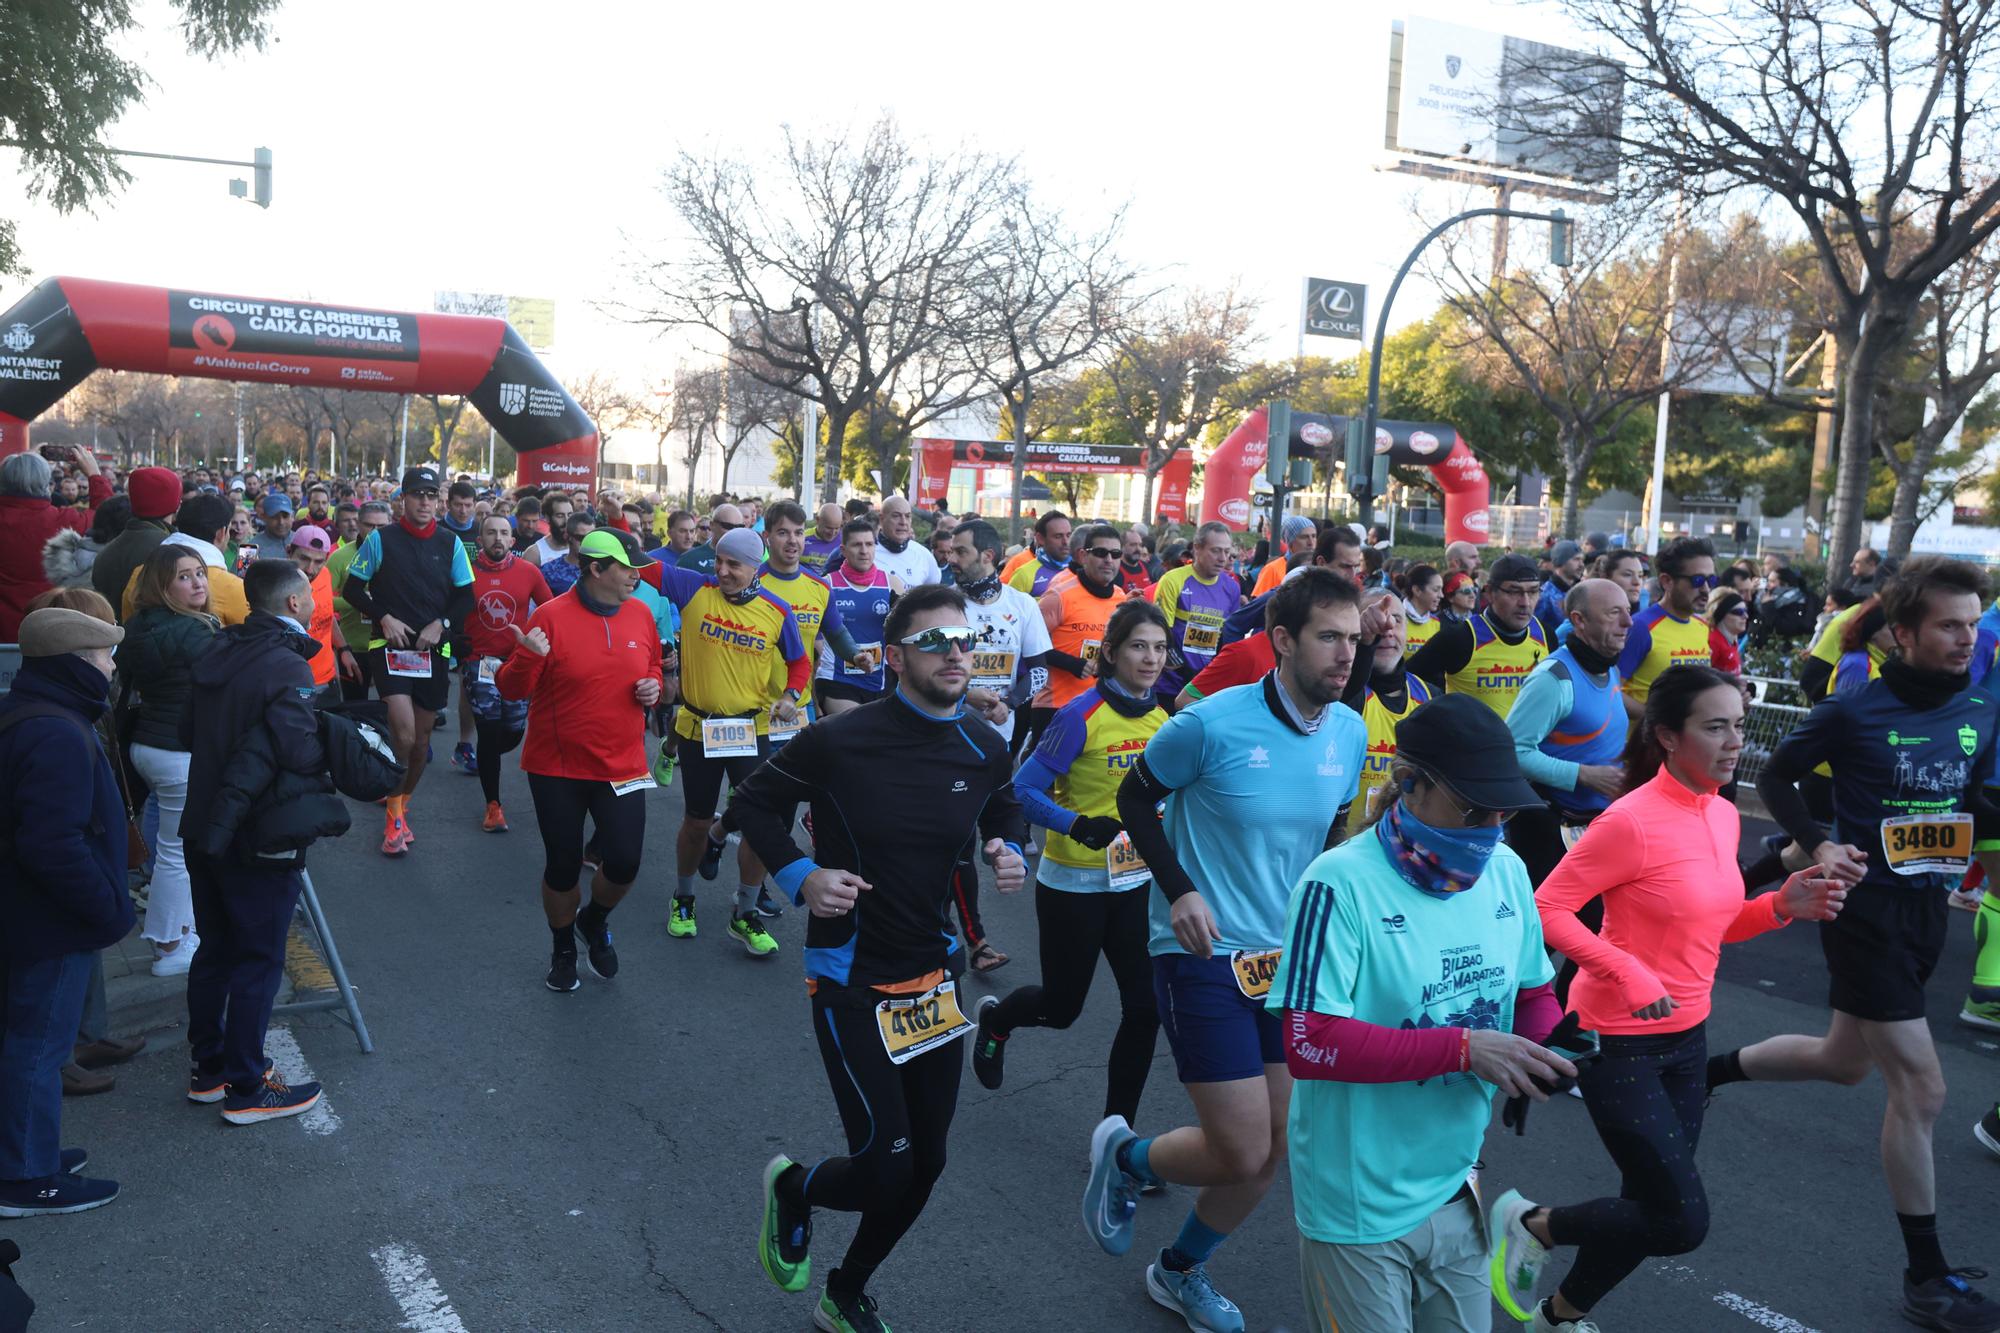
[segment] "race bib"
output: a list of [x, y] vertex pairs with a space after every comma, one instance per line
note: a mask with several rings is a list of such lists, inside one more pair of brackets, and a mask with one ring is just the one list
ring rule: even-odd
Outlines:
[[614, 796], [624, 796], [633, 792], [654, 789], [658, 784], [649, 774], [622, 782], [610, 784]]
[[432, 653], [427, 650], [391, 649], [385, 649], [385, 665], [389, 676], [429, 679], [432, 675]]
[[1084, 640], [1081, 646], [1082, 650], [1080, 654], [1081, 659], [1088, 664], [1094, 664], [1097, 660], [1101, 643], [1100, 639]]
[[757, 736], [754, 722], [749, 718], [726, 717], [701, 718], [701, 736], [704, 756], [710, 758], [754, 756], [758, 753]]
[[1239, 951], [1231, 955], [1232, 966], [1239, 991], [1247, 998], [1260, 1001], [1268, 995], [1283, 951], [1274, 949], [1261, 951]]
[[922, 995], [884, 1000], [876, 1006], [878, 1024], [885, 1049], [893, 1064], [900, 1064], [963, 1035], [971, 1030], [972, 1025], [962, 1014], [956, 996], [955, 983], [948, 980]]
[[1887, 867], [1897, 874], [1912, 876], [1934, 873], [1961, 875], [1970, 868], [1974, 841], [1974, 819], [1970, 813], [1937, 813], [1887, 818], [1881, 823], [1881, 839]]
[[495, 683], [498, 668], [501, 664], [501, 659], [490, 657], [481, 657], [477, 663], [477, 683], [490, 685]]
[[1220, 624], [1190, 621], [1185, 624], [1182, 646], [1184, 652], [1211, 654], [1219, 652], [1222, 628]]
[[836, 659], [840, 674], [849, 676], [866, 677], [873, 675], [880, 667], [882, 660], [882, 643], [856, 643], [856, 650], [872, 650], [876, 666], [865, 669], [851, 662]]
[[1010, 651], [984, 650], [972, 653], [970, 687], [984, 689], [1004, 695], [1012, 689], [1015, 673], [1016, 654]]
[[773, 750], [778, 748], [805, 729], [814, 719], [813, 705], [801, 701], [796, 721], [788, 726], [773, 719], [767, 726], [767, 737]]
[[1560, 824], [1560, 835], [1565, 852], [1574, 849], [1577, 844], [1587, 830], [1588, 826], [1565, 823]]
[[1127, 833], [1122, 830], [1107, 848], [1106, 858], [1110, 887], [1117, 892], [1134, 887], [1150, 880], [1151, 873], [1146, 863], [1133, 846]]

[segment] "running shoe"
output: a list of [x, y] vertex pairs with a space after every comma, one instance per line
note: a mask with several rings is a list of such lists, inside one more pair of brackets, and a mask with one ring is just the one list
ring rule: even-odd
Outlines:
[[1964, 1002], [1958, 1020], [1969, 1026], [1991, 1031], [2000, 1031], [2000, 988], [1973, 986]]
[[380, 851], [385, 856], [396, 857], [405, 854], [408, 848], [406, 829], [402, 821], [390, 814], [387, 819]]
[[764, 1209], [758, 1244], [758, 1256], [765, 1272], [782, 1291], [793, 1292], [804, 1290], [810, 1279], [811, 1210], [788, 1207], [781, 1200], [777, 1187], [778, 1179], [796, 1163], [781, 1153], [769, 1160], [763, 1174]]
[[294, 1116], [311, 1109], [321, 1098], [321, 1088], [317, 1082], [303, 1083], [294, 1087], [288, 1085], [268, 1069], [258, 1088], [250, 1094], [239, 1094], [231, 1090], [224, 1096], [222, 1118], [229, 1123], [244, 1125]]
[[767, 919], [777, 919], [784, 914], [785, 908], [782, 900], [773, 897], [767, 886], [760, 886], [755, 909], [758, 915]]
[[115, 1182], [88, 1178], [64, 1173], [44, 1180], [0, 1183], [0, 1218], [23, 1218], [35, 1216], [77, 1213], [102, 1206], [117, 1198], [119, 1187]]
[[1162, 1250], [1156, 1261], [1146, 1269], [1146, 1287], [1149, 1295], [1159, 1304], [1179, 1314], [1194, 1333], [1241, 1333], [1245, 1326], [1239, 1308], [1216, 1290], [1201, 1265], [1180, 1272], [1165, 1267], [1166, 1250]]
[[403, 843], [406, 850], [413, 848], [416, 841], [413, 827], [407, 814], [407, 806], [405, 812], [399, 818]]
[[726, 838], [719, 842], [711, 836], [705, 838], [701, 859], [698, 865], [698, 872], [704, 880], [713, 881], [718, 877], [722, 855], [726, 847]]
[[575, 992], [580, 986], [577, 970], [577, 955], [573, 952], [558, 952], [552, 952], [551, 964], [545, 980], [546, 988], [559, 993]]
[[1913, 1324], [1944, 1333], [1993, 1333], [2000, 1328], [2000, 1308], [1970, 1284], [1968, 1278], [1985, 1279], [1986, 1270], [1975, 1268], [1956, 1268], [1944, 1276], [1913, 1284], [1906, 1275], [1903, 1281], [1904, 1298], [1902, 1313]]
[[890, 1333], [889, 1326], [879, 1318], [877, 1303], [864, 1292], [851, 1297], [837, 1297], [827, 1290], [814, 1311], [813, 1326], [824, 1333]]
[[464, 774], [477, 776], [478, 771], [476, 752], [472, 744], [460, 741], [455, 747], [451, 760], [452, 765]]
[[754, 957], [767, 957], [778, 953], [779, 943], [767, 932], [760, 919], [753, 913], [733, 915], [729, 927], [730, 933], [742, 943], [746, 951]]
[[652, 774], [656, 782], [663, 787], [671, 785], [677, 757], [668, 747], [668, 742], [663, 740], [658, 748], [652, 767]]
[[981, 1085], [989, 1090], [998, 1090], [1002, 1086], [1004, 1074], [1004, 1053], [1006, 1038], [994, 1033], [989, 1022], [992, 1011], [998, 1007], [999, 998], [989, 994], [980, 999], [975, 1010], [976, 1029], [972, 1045], [971, 1066]]
[[486, 806], [485, 814], [482, 821], [482, 831], [489, 833], [504, 833], [509, 831], [509, 826], [501, 803], [497, 801], [489, 801]]
[[1526, 1323], [1532, 1318], [1535, 1305], [1534, 1291], [1549, 1252], [1527, 1229], [1522, 1219], [1537, 1206], [1514, 1190], [1508, 1190], [1496, 1199], [1489, 1212], [1488, 1225], [1491, 1288], [1495, 1299], [1514, 1319]]
[[697, 933], [695, 901], [692, 897], [674, 896], [667, 925], [670, 936], [677, 938], [694, 938]]
[[1090, 1173], [1082, 1203], [1082, 1218], [1087, 1231], [1106, 1253], [1122, 1257], [1131, 1248], [1137, 1204], [1136, 1182], [1119, 1167], [1116, 1154], [1122, 1145], [1137, 1138], [1122, 1115], [1104, 1118], [1093, 1132], [1090, 1147]]
[[2000, 1104], [1995, 1104], [1974, 1127], [1974, 1136], [1982, 1145], [1996, 1156], [2000, 1158]]
[[1600, 1326], [1586, 1317], [1573, 1320], [1563, 1320], [1553, 1313], [1548, 1299], [1538, 1303], [1529, 1326], [1532, 1333], [1602, 1333]]
[[192, 962], [200, 944], [199, 935], [190, 931], [182, 937], [181, 942], [170, 952], [158, 953], [150, 966], [151, 975], [158, 977], [168, 977], [184, 975], [191, 969]]
[[[191, 1069], [187, 1095], [188, 1101], [205, 1104], [212, 1104], [224, 1100], [228, 1089], [227, 1082], [220, 1071], [210, 1074], [204, 1073], [198, 1066]], [[274, 1069], [274, 1064], [267, 1060], [264, 1076], [268, 1078]]]
[[618, 971], [618, 958], [612, 943], [612, 937], [607, 925], [600, 926], [595, 933], [590, 930], [579, 915], [576, 925], [577, 933], [582, 936], [586, 947], [588, 969], [601, 980], [609, 980], [615, 977]]

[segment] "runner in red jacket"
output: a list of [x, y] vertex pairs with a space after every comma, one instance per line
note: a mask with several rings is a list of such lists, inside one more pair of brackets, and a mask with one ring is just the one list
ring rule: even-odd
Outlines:
[[510, 628], [527, 623], [533, 610], [552, 601], [554, 596], [538, 567], [511, 553], [512, 528], [507, 516], [490, 514], [477, 523], [479, 557], [473, 562], [473, 610], [466, 628], [467, 658], [462, 668], [461, 699], [472, 711], [477, 738], [475, 761], [486, 804], [481, 828], [488, 833], [504, 833], [509, 827], [499, 798], [501, 759], [519, 744], [529, 715], [528, 701], [502, 699], [495, 683], [499, 668], [515, 651], [517, 642]]

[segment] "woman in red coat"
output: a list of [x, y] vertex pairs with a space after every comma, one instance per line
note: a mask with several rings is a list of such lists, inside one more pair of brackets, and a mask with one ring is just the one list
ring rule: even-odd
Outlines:
[[14, 643], [28, 602], [52, 586], [44, 572], [43, 551], [49, 539], [64, 529], [88, 534], [96, 507], [111, 496], [110, 484], [102, 477], [95, 457], [86, 449], [72, 447], [71, 456], [89, 478], [89, 508], [59, 508], [52, 503], [53, 477], [49, 463], [33, 451], [11, 455], [0, 463], [0, 643]]

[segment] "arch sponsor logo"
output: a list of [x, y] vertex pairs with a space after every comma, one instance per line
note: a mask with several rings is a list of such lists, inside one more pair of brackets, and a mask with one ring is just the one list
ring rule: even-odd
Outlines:
[[1441, 445], [1439, 438], [1433, 433], [1421, 430], [1411, 432], [1409, 443], [1411, 450], [1421, 456], [1429, 456], [1437, 452]]
[[1250, 507], [1247, 499], [1239, 498], [1232, 498], [1219, 505], [1217, 511], [1222, 519], [1227, 522], [1240, 525], [1247, 523]]
[[1464, 525], [1468, 530], [1479, 533], [1488, 533], [1490, 526], [1490, 516], [1488, 510], [1481, 508], [1466, 515], [1463, 520]]
[[1299, 427], [1299, 433], [1302, 443], [1315, 448], [1328, 446], [1333, 441], [1334, 435], [1329, 424], [1318, 421], [1306, 421]]

